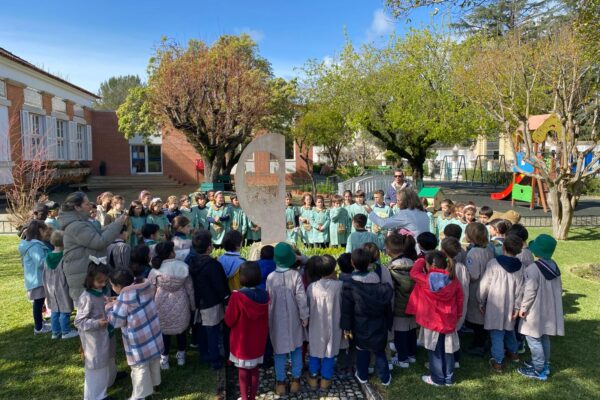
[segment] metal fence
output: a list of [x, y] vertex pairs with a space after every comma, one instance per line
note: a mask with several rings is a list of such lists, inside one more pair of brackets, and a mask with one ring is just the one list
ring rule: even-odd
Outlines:
[[[527, 227], [552, 227], [552, 216], [522, 216], [520, 222], [522, 224]], [[596, 227], [600, 226], [600, 215], [577, 215], [573, 217], [571, 226], [576, 227]]]
[[0, 234], [16, 234], [17, 232], [13, 225], [8, 221], [3, 220], [1, 221], [0, 222]]
[[381, 189], [385, 190], [392, 182], [394, 178], [390, 175], [367, 175], [353, 178], [343, 182], [338, 183], [338, 194], [343, 195], [344, 190], [351, 190], [353, 193], [358, 190], [361, 190], [365, 192], [366, 199], [372, 199], [374, 191]]

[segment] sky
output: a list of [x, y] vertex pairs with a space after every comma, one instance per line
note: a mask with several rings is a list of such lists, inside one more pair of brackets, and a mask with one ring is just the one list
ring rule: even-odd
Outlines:
[[257, 42], [260, 54], [271, 62], [274, 74], [288, 79], [299, 74], [298, 70], [308, 59], [329, 60], [341, 50], [347, 37], [356, 46], [369, 42], [384, 43], [391, 33], [403, 34], [411, 27], [421, 27], [434, 21], [427, 10], [419, 10], [411, 15], [411, 23], [405, 19], [394, 20], [384, 11], [384, 0], [322, 0], [318, 1], [264, 0], [245, 1], [183, 0], [119, 0], [59, 1], [32, 0], [4, 2], [0, 14], [0, 46], [22, 58], [87, 90], [97, 92], [101, 82], [112, 76], [136, 74], [145, 80], [148, 60], [157, 44], [165, 36], [183, 44], [192, 38], [211, 43], [221, 35], [247, 33]]

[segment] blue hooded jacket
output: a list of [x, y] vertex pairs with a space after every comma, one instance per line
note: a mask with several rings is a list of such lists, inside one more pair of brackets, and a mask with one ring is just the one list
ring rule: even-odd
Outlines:
[[24, 269], [24, 276], [25, 286], [28, 291], [44, 285], [43, 284], [43, 276], [44, 264], [46, 256], [50, 250], [42, 241], [36, 240], [35, 239], [30, 241], [25, 240], [21, 240], [18, 249], [21, 256]]

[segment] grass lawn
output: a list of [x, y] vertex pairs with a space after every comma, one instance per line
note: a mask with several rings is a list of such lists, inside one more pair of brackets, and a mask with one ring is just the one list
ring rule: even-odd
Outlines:
[[[457, 386], [450, 388], [438, 388], [427, 386], [420, 381], [420, 376], [426, 372], [423, 364], [426, 360], [426, 353], [420, 349], [417, 364], [408, 370], [395, 370], [393, 384], [386, 390], [378, 386], [384, 398], [395, 399], [509, 399], [585, 399], [600, 398], [600, 296], [600, 283], [580, 278], [570, 272], [570, 267], [580, 264], [600, 263], [600, 229], [574, 229], [570, 241], [559, 244], [555, 257], [561, 269], [564, 289], [564, 307], [566, 315], [566, 337], [552, 339], [552, 375], [547, 382], [532, 381], [520, 376], [513, 368], [502, 375], [492, 375], [486, 360], [463, 356], [460, 369], [456, 371]], [[78, 352], [79, 342], [75, 339], [68, 341], [51, 341], [50, 335], [34, 336], [30, 304], [26, 298], [23, 282], [22, 269], [16, 248], [18, 241], [15, 236], [2, 236], [0, 240], [0, 348], [0, 399], [62, 399], [81, 398], [83, 391], [83, 366]], [[216, 376], [207, 368], [199, 366], [195, 352], [190, 352], [188, 365], [180, 369], [175, 366], [163, 376], [163, 384], [155, 399], [215, 399]], [[131, 390], [129, 378], [119, 382], [109, 393], [119, 399], [126, 399]], [[128, 370], [122, 354], [120, 354], [120, 370]], [[531, 229], [531, 237], [546, 230]]]

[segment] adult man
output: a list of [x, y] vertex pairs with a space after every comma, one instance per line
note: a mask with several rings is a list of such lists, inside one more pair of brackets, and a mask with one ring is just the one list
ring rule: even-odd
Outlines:
[[396, 194], [400, 189], [413, 187], [410, 181], [405, 179], [404, 172], [400, 169], [396, 169], [394, 173], [394, 179], [388, 188], [386, 192], [384, 200], [386, 204], [391, 206], [395, 204], [396, 200]]

